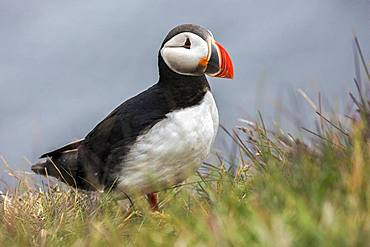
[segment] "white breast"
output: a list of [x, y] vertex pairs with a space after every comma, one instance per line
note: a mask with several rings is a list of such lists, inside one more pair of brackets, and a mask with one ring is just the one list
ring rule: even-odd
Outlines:
[[166, 118], [156, 124], [147, 132], [141, 136], [139, 136], [122, 163], [122, 169], [119, 175], [118, 189], [127, 193], [137, 192], [142, 193], [148, 193], [160, 190], [182, 182], [197, 169], [207, 157], [217, 132], [219, 121], [217, 108], [212, 94], [208, 91], [199, 105], [175, 111], [167, 114]]

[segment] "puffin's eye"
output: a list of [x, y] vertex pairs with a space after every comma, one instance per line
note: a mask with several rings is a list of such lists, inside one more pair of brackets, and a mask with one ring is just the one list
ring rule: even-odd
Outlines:
[[184, 48], [189, 49], [191, 48], [191, 43], [189, 38], [187, 38], [184, 45], [183, 46]]

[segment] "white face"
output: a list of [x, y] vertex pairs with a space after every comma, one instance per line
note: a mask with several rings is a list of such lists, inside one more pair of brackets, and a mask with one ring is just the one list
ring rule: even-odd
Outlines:
[[210, 55], [209, 48], [207, 42], [197, 35], [193, 33], [189, 32], [184, 32], [179, 34], [178, 34], [165, 43], [163, 47], [160, 52], [162, 57], [169, 68], [178, 73], [184, 75], [191, 75], [195, 76], [202, 75], [206, 69], [206, 66], [201, 66], [202, 62], [208, 61]]

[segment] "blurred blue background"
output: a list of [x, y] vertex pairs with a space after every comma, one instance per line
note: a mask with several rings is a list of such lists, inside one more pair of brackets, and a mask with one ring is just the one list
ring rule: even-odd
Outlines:
[[[286, 0], [276, 1], [272, 0], [256, 1], [249, 0], [209, 1], [173, 1], [169, 0], [147, 1], [102, 1], [98, 0], [82, 1], [71, 0], [59, 1], [0, 1], [0, 153], [13, 168], [29, 170], [29, 166], [24, 157], [34, 162], [39, 155], [70, 141], [82, 137], [120, 103], [155, 83], [157, 79], [157, 53], [162, 40], [170, 29], [181, 23], [196, 23], [209, 28], [217, 40], [227, 48], [233, 60], [235, 68], [235, 81], [210, 78], [220, 113], [221, 122], [228, 127], [234, 126], [238, 117], [253, 119], [260, 109], [268, 122], [287, 112], [303, 119], [310, 113], [302, 99], [293, 100], [299, 87], [313, 97], [320, 91], [335, 110], [344, 111], [348, 92], [353, 89], [354, 69], [352, 43], [352, 31], [357, 32], [366, 57], [370, 58], [370, 0]], [[290, 126], [282, 120], [281, 125]]]

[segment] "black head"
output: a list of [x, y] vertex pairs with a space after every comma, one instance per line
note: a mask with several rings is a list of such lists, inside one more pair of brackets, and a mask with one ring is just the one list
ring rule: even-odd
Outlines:
[[162, 43], [159, 54], [160, 75], [163, 76], [163, 73], [173, 72], [173, 73], [185, 76], [203, 76], [206, 74], [210, 76], [229, 78], [233, 78], [233, 68], [231, 60], [227, 52], [219, 43], [215, 41], [211, 32], [205, 28], [198, 25], [190, 24], [184, 24], [176, 27], [169, 32]]
[[193, 24], [183, 24], [178, 26], [177, 26], [170, 31], [165, 38], [161, 46], [161, 48], [163, 47], [165, 43], [175, 36], [181, 33], [186, 32], [192, 33], [197, 35], [207, 42], [211, 38], [213, 38], [213, 36], [211, 32], [205, 28], [201, 26]]

